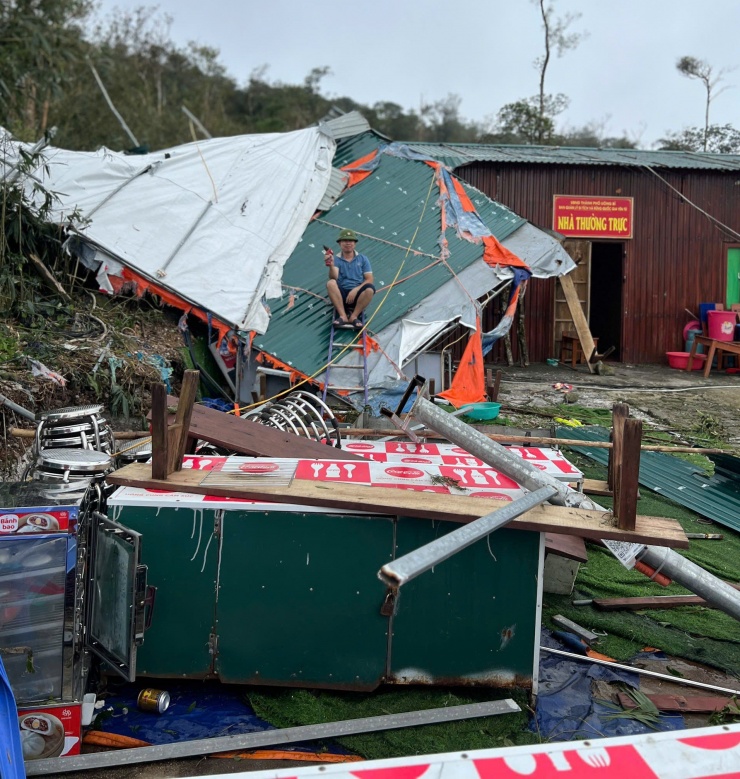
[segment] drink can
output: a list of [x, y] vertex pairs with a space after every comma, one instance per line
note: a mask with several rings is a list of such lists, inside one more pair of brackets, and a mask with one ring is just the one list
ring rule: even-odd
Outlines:
[[170, 694], [166, 691], [149, 688], [145, 688], [140, 691], [137, 700], [137, 705], [140, 710], [145, 711], [154, 712], [161, 714], [170, 706]]

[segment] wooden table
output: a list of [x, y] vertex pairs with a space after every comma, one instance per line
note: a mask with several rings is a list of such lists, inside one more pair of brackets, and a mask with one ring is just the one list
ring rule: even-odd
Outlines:
[[686, 371], [691, 371], [698, 344], [708, 347], [708, 351], [703, 374], [705, 378], [709, 375], [715, 354], [718, 362], [718, 369], [721, 369], [723, 360], [725, 354], [734, 354], [740, 356], [740, 341], [725, 341], [697, 335], [693, 341], [691, 351], [688, 358]]

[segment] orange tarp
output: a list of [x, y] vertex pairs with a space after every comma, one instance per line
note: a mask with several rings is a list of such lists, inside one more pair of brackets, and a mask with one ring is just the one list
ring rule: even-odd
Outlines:
[[464, 353], [449, 389], [438, 395], [447, 400], [456, 408], [469, 403], [484, 402], [486, 398], [480, 323], [477, 323], [476, 330], [470, 337]]

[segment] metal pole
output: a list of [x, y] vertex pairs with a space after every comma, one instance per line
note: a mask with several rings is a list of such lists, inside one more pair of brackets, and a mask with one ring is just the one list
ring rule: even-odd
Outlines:
[[166, 259], [161, 268], [156, 271], [156, 276], [162, 278], [166, 276], [166, 269], [177, 254], [196, 229], [210, 208], [213, 204], [213, 202], [208, 200], [201, 212], [195, 221], [178, 243], [167, 259]]
[[348, 735], [503, 714], [521, 711], [520, 707], [510, 699], [481, 703], [447, 707], [334, 722], [195, 740], [169, 744], [56, 758], [39, 759], [25, 762], [26, 776], [45, 775], [84, 770], [105, 768], [230, 751], [344, 736]]
[[16, 404], [0, 393], [0, 405], [4, 405], [14, 412], [25, 418], [35, 422], [36, 421], [36, 417], [35, 413], [29, 411]]
[[431, 428], [479, 459], [495, 468], [527, 489], [533, 492], [542, 487], [549, 486], [555, 489], [556, 493], [549, 501], [555, 504], [592, 510], [597, 508], [593, 502], [580, 492], [573, 491], [550, 475], [540, 471], [521, 458], [511, 453], [503, 446], [497, 443], [422, 397], [418, 397], [409, 413]]
[[662, 573], [704, 599], [714, 607], [723, 611], [737, 620], [740, 620], [740, 592], [735, 589], [725, 582], [671, 549], [654, 546], [646, 546], [645, 550], [638, 556], [638, 560], [647, 564], [657, 572]]
[[92, 62], [88, 61], [90, 67], [97, 83], [109, 107], [134, 145], [134, 147], [140, 147], [140, 144], [113, 103], [102, 80]]
[[610, 668], [631, 672], [660, 679], [674, 683], [715, 691], [731, 695], [740, 695], [740, 690], [725, 688], [696, 681], [680, 677], [673, 676], [609, 661], [602, 660], [584, 655], [569, 652], [546, 647], [541, 647], [541, 651], [573, 660], [592, 663]]
[[520, 515], [550, 499], [556, 492], [553, 487], [547, 486], [527, 494], [504, 507], [488, 514], [413, 551], [382, 567], [377, 575], [380, 580], [394, 588], [399, 587], [487, 535], [507, 524]]
[[183, 112], [208, 139], [212, 139], [213, 137], [198, 118], [198, 117], [191, 112], [186, 106], [182, 105], [181, 108]]

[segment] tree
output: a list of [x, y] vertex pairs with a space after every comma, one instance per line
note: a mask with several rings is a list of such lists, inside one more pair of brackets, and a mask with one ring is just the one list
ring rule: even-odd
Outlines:
[[419, 137], [419, 133], [421, 120], [415, 112], [405, 112], [401, 105], [388, 101], [381, 101], [374, 104], [366, 116], [372, 127], [390, 138], [397, 140], [415, 140]]
[[567, 107], [568, 101], [564, 95], [555, 95], [535, 96], [504, 105], [497, 114], [493, 133], [486, 134], [480, 139], [486, 142], [522, 144], [555, 144], [555, 117]]
[[708, 62], [689, 56], [683, 56], [677, 61], [676, 68], [680, 73], [688, 78], [693, 78], [701, 81], [704, 86], [706, 94], [705, 105], [705, 115], [703, 151], [708, 151], [709, 116], [710, 105], [713, 100], [727, 88], [725, 87], [715, 92], [715, 89], [729, 70], [721, 69], [715, 73], [713, 68]]
[[564, 16], [556, 19], [553, 2], [546, 6], [546, 0], [532, 0], [539, 7], [544, 35], [544, 53], [533, 62], [539, 73], [538, 105], [540, 121], [538, 143], [543, 143], [548, 124], [546, 120], [547, 116], [548, 101], [566, 99], [564, 95], [547, 96], [545, 90], [545, 83], [546, 75], [553, 51], [559, 58], [567, 51], [576, 48], [583, 39], [587, 33], [568, 33], [568, 28], [582, 15], [569, 13]]
[[459, 114], [459, 109], [462, 99], [458, 94], [448, 94], [447, 98], [422, 106], [421, 115], [424, 122], [424, 139], [436, 142], [473, 142], [480, 133], [480, 128], [463, 120]]
[[659, 140], [659, 149], [663, 150], [696, 152], [700, 151], [729, 154], [740, 154], [740, 132], [729, 124], [725, 125], [710, 125], [704, 128], [687, 128], [678, 133], [670, 134], [665, 138]]
[[4, 0], [0, 5], [0, 106], [5, 127], [22, 140], [37, 140], [48, 128], [51, 105], [75, 81], [75, 65], [84, 61], [88, 48], [83, 36], [82, 25], [88, 17], [92, 6], [91, 0]]

